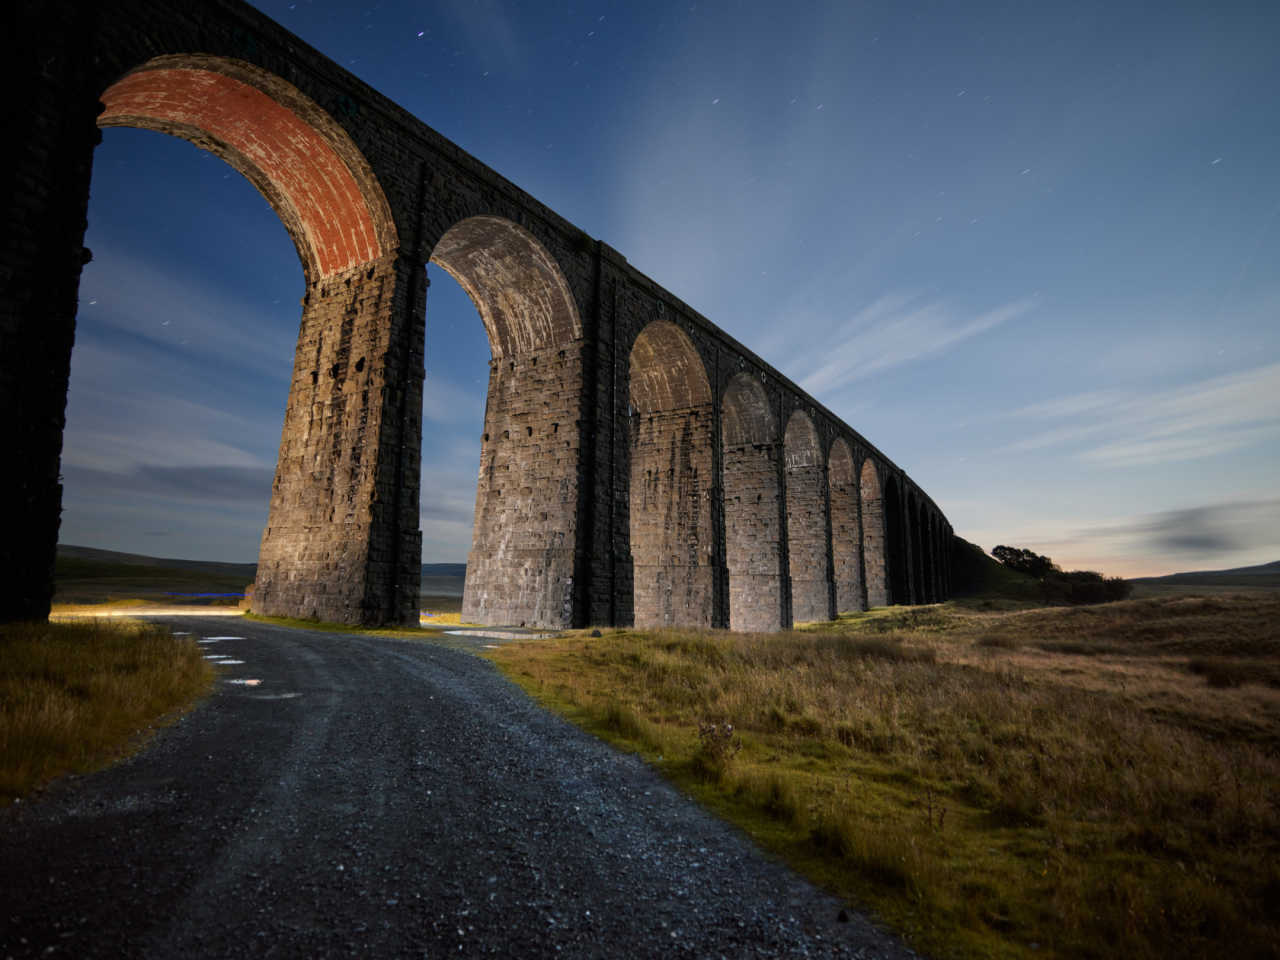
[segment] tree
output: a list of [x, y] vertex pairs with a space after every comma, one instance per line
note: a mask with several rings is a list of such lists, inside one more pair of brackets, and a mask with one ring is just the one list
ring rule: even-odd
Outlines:
[[1126, 598], [1132, 592], [1132, 585], [1120, 578], [1108, 578], [1094, 571], [1063, 571], [1049, 558], [1026, 549], [999, 545], [990, 552], [1003, 565], [1015, 571], [1029, 575], [1040, 581], [1040, 590], [1043, 600], [1048, 603], [1089, 604], [1109, 602]]
[[1058, 569], [1051, 559], [1046, 556], [1039, 555], [1028, 549], [998, 545], [990, 552], [998, 561], [1009, 568], [1041, 580]]

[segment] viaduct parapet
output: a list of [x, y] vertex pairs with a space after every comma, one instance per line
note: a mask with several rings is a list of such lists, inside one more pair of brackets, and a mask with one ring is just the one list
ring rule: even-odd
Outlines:
[[454, 276], [476, 304], [492, 349], [472, 548], [468, 557], [464, 619], [556, 627], [593, 624], [690, 625], [764, 631], [876, 605], [935, 601], [949, 595], [951, 525], [930, 498], [875, 446], [752, 352], [592, 238], [257, 11], [235, 0], [197, 2], [20, 0], [5, 51], [19, 81], [9, 100], [0, 267], [0, 403], [8, 462], [0, 486], [10, 523], [0, 544], [1, 619], [42, 618], [49, 611], [60, 508], [59, 461], [80, 271], [92, 255], [83, 245], [93, 151], [105, 126], [139, 126], [183, 138], [221, 157], [255, 185], [279, 215], [296, 244], [305, 279], [298, 341], [267, 526], [262, 537], [254, 604], [259, 612], [349, 623], [415, 623], [418, 615], [421, 412], [429, 261]]

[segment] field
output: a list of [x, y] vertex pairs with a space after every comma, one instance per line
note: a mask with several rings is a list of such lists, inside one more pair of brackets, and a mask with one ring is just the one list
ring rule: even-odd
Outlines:
[[166, 716], [187, 708], [212, 687], [213, 671], [194, 641], [173, 637], [167, 629], [135, 622], [91, 620], [73, 623], [0, 625], [0, 804], [22, 796], [64, 773], [84, 773], [104, 766], [141, 744], [144, 733]]
[[[245, 589], [254, 579], [257, 565], [249, 563], [227, 563], [157, 558], [77, 546], [59, 545], [55, 569], [55, 612], [60, 614], [91, 613], [108, 609], [123, 610], [162, 607], [237, 607]], [[461, 564], [424, 564], [419, 602], [422, 611], [446, 615], [440, 622], [448, 622], [448, 615], [461, 612], [465, 565]]]
[[254, 565], [159, 559], [85, 548], [60, 546], [55, 565], [55, 605], [63, 611], [82, 606], [132, 606], [157, 605], [235, 606], [254, 575]]
[[1025, 603], [989, 600], [878, 610], [779, 635], [612, 631], [506, 645], [490, 654], [503, 670], [540, 700], [624, 748], [638, 751], [686, 789], [820, 882], [871, 909], [933, 957], [1276, 957], [1280, 931], [1280, 592], [1195, 597], [1156, 597], [1082, 608], [1031, 608]]

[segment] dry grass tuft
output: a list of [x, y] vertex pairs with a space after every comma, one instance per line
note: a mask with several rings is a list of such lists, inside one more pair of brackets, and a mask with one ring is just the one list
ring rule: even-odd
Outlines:
[[602, 735], [645, 753], [676, 780], [818, 879], [874, 907], [931, 953], [948, 956], [1272, 956], [1280, 933], [1280, 693], [1264, 679], [1280, 666], [1279, 599], [1256, 596], [1135, 600], [1086, 609], [984, 610], [957, 605], [874, 611], [776, 636], [689, 631], [615, 632], [506, 645], [491, 656], [530, 691]]
[[95, 770], [126, 754], [142, 733], [164, 717], [185, 708], [210, 689], [214, 672], [192, 640], [173, 637], [167, 629], [132, 621], [94, 620], [81, 622], [11, 624], [0, 626], [0, 802], [20, 797], [61, 774]]

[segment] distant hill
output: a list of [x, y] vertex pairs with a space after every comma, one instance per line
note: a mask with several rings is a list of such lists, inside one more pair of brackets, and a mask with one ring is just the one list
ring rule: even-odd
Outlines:
[[57, 548], [57, 566], [59, 575], [93, 576], [117, 573], [120, 566], [160, 569], [167, 571], [189, 571], [193, 573], [234, 577], [245, 582], [251, 582], [256, 574], [256, 563], [235, 563], [162, 558], [66, 544], [59, 544]]
[[445, 577], [465, 577], [466, 569], [466, 563], [431, 563], [422, 565], [422, 576]]
[[1159, 577], [1135, 578], [1130, 581], [1135, 584], [1175, 586], [1225, 586], [1280, 587], [1280, 560], [1270, 563], [1254, 566], [1211, 571], [1183, 572]]
[[[232, 576], [251, 583], [256, 575], [256, 563], [235, 563], [155, 557], [60, 543], [56, 549], [60, 574], [82, 576], [109, 575], [120, 571], [110, 569], [118, 566], [143, 567], [168, 571], [182, 570], [218, 576]], [[421, 565], [421, 577], [465, 577], [466, 563], [429, 563]]]

